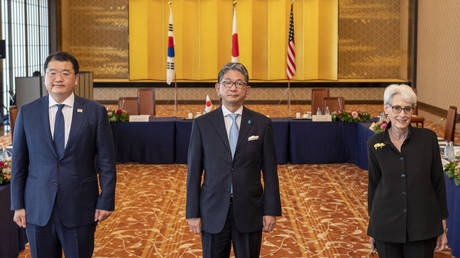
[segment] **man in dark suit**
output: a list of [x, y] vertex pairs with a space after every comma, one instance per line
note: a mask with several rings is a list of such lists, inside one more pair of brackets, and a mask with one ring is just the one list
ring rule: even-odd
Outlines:
[[21, 107], [17, 117], [13, 140], [12, 176], [11, 181], [11, 207], [14, 211], [14, 221], [21, 227], [26, 228], [32, 256], [45, 258], [62, 257], [62, 248], [66, 258], [79, 257], [91, 257], [94, 246], [94, 235], [96, 224], [110, 216], [114, 208], [116, 174], [113, 139], [105, 108], [93, 101], [75, 96], [73, 91], [78, 82], [79, 65], [76, 59], [68, 53], [60, 52], [48, 56], [44, 64], [45, 82], [49, 95]]
[[[215, 86], [218, 95], [222, 100], [221, 107], [196, 119], [193, 124], [188, 156], [186, 217], [191, 231], [202, 236], [203, 257], [229, 257], [232, 242], [236, 257], [258, 257], [260, 252], [262, 231], [269, 232], [273, 230], [275, 226], [276, 216], [281, 216], [281, 208], [275, 151], [271, 120], [263, 115], [243, 107], [243, 101], [249, 92], [248, 79], [248, 73], [245, 67], [239, 63], [227, 63], [218, 75], [218, 82]], [[263, 187], [261, 181], [261, 172], [263, 172]]]

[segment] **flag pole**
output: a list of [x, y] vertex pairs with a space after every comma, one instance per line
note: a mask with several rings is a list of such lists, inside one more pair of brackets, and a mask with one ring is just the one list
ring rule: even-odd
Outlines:
[[178, 116], [177, 115], [177, 82], [175, 74], [175, 67], [174, 56], [175, 58], [174, 47], [175, 43], [174, 42], [173, 30], [172, 9], [172, 1], [170, 0], [168, 3], [170, 13], [169, 17], [168, 36], [168, 47], [167, 68], [166, 81], [169, 86], [173, 80], [174, 82], [174, 117]]
[[174, 81], [174, 117], [177, 117], [177, 82], [175, 78]]
[[232, 31], [232, 55], [231, 62], [235, 62], [239, 63], [239, 54], [238, 37], [237, 28], [236, 11], [237, 1], [235, 0], [233, 2], [233, 12]]
[[296, 68], [295, 65], [295, 48], [294, 29], [293, 8], [294, 0], [292, 0], [290, 6], [289, 28], [287, 54], [286, 73], [288, 81], [288, 118], [291, 114], [291, 93], [290, 80], [294, 77]]
[[288, 117], [290, 117], [291, 113], [291, 100], [290, 85], [290, 80], [288, 80]]

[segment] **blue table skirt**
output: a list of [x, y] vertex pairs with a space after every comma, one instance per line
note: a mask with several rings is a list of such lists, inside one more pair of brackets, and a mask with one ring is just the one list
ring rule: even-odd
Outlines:
[[175, 161], [175, 130], [176, 118], [169, 118], [167, 119], [161, 119], [149, 122], [119, 122], [111, 123], [115, 146], [117, 162], [123, 163], [128, 162], [134, 162], [148, 164], [173, 164]]
[[[286, 164], [288, 161], [288, 156], [289, 122], [290, 120], [286, 118], [274, 118], [272, 120], [275, 142], [276, 152], [277, 156], [278, 164]], [[176, 122], [175, 154], [175, 162], [181, 164], [187, 164], [187, 158], [188, 148], [190, 139], [192, 124], [192, 120], [184, 120], [178, 119]]]
[[289, 135], [290, 119], [286, 118], [273, 118], [272, 121], [273, 132], [275, 140], [275, 145], [276, 153], [278, 164], [287, 164], [289, 160]]
[[20, 228], [13, 222], [13, 218], [14, 212], [10, 210], [10, 185], [2, 185], [0, 188], [0, 257], [5, 258], [16, 258], [21, 250], [24, 250], [27, 239], [26, 240], [25, 230]]
[[368, 129], [367, 124], [338, 122], [313, 122], [309, 120], [292, 120], [290, 123], [290, 137], [289, 141], [290, 155], [290, 161], [294, 164], [311, 164], [340, 163], [349, 162], [354, 163], [363, 169], [367, 169], [368, 165], [367, 158], [367, 139], [374, 134]]
[[453, 180], [449, 179], [445, 176], [446, 189], [448, 210], [449, 212], [449, 216], [447, 220], [447, 226], [448, 230], [447, 235], [448, 241], [448, 245], [452, 250], [452, 255], [456, 257], [460, 257], [460, 220], [459, 222], [460, 216], [460, 186], [456, 186]]
[[[351, 162], [356, 164], [363, 169], [367, 169], [367, 156], [366, 141], [373, 133], [365, 126], [355, 123], [329, 122], [314, 122], [307, 120], [295, 120], [287, 118], [272, 118], [273, 130], [278, 164], [285, 164], [289, 162], [296, 164], [311, 163], [315, 164]], [[160, 164], [187, 163], [187, 156], [192, 124], [193, 120], [188, 120], [172, 118], [156, 118], [150, 122], [112, 123], [112, 127], [117, 156], [117, 163], [134, 162], [152, 164]]]
[[190, 138], [192, 127], [192, 120], [179, 120], [176, 122], [175, 155], [175, 162], [179, 164], [186, 164], [187, 162], [188, 150]]

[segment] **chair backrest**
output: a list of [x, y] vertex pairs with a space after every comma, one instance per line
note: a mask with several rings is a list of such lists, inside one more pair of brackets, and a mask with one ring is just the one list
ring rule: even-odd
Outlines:
[[316, 114], [318, 107], [320, 108], [322, 113], [324, 113], [323, 106], [323, 100], [325, 97], [329, 97], [329, 89], [312, 89], [311, 94], [311, 110], [312, 114]]
[[118, 103], [118, 108], [125, 110], [129, 115], [139, 115], [139, 102], [137, 97], [120, 97]]
[[142, 115], [149, 115], [154, 116], [155, 114], [155, 90], [153, 89], [138, 89], [139, 107], [139, 113]]
[[344, 111], [345, 106], [344, 99], [343, 97], [325, 97], [323, 100], [323, 108], [322, 110], [326, 111], [326, 108], [327, 106], [330, 112], [339, 111]]
[[416, 105], [414, 106], [413, 115], [418, 115], [418, 105]]
[[15, 106], [10, 106], [9, 114], [10, 122], [11, 134], [12, 138], [13, 140], [13, 138], [15, 123], [18, 113], [18, 108]]
[[445, 129], [444, 138], [450, 141], [454, 141], [455, 135], [455, 129], [457, 112], [457, 108], [454, 106], [449, 106], [448, 112], [447, 115]]

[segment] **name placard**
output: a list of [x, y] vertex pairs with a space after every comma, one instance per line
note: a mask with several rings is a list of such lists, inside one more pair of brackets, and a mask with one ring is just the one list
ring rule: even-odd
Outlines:
[[332, 120], [332, 119], [331, 115], [313, 115], [312, 117], [312, 121], [317, 122], [331, 122]]
[[129, 118], [129, 122], [149, 122], [149, 117], [151, 116], [147, 115], [130, 115]]

